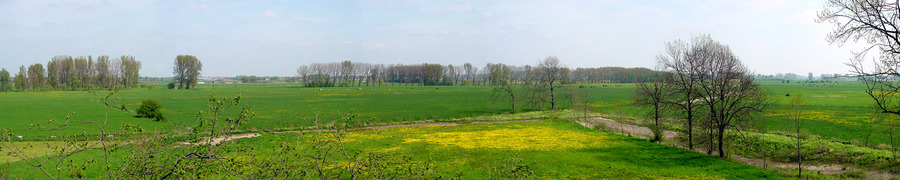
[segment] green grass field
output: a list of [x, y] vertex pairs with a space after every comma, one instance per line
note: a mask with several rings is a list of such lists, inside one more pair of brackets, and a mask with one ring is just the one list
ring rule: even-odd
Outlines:
[[[812, 84], [796, 83], [784, 83], [773, 81], [762, 81], [762, 85], [770, 90], [776, 103], [767, 114], [765, 120], [767, 125], [766, 129], [770, 131], [790, 131], [791, 123], [785, 114], [789, 106], [789, 100], [800, 94], [805, 102], [803, 109], [806, 118], [804, 131], [827, 139], [834, 138], [839, 140], [864, 142], [869, 133], [870, 127], [874, 127], [869, 138], [869, 144], [889, 144], [889, 137], [883, 120], [879, 120], [872, 126], [874, 111], [873, 106], [874, 100], [865, 93], [865, 85], [860, 82], [841, 81], [836, 83], [816, 83]], [[887, 114], [880, 114], [883, 118]]]
[[[518, 123], [499, 125], [474, 125], [396, 130], [361, 131], [357, 134], [374, 133], [382, 138], [368, 139], [362, 138], [347, 145], [358, 150], [388, 150], [432, 160], [446, 172], [462, 172], [469, 177], [486, 177], [484, 168], [492, 162], [511, 158], [517, 153], [523, 160], [534, 162], [534, 169], [545, 178], [572, 178], [635, 177], [684, 179], [686, 172], [701, 172], [705, 177], [729, 179], [771, 177], [771, 173], [681, 150], [649, 143], [644, 141], [586, 129], [563, 121], [542, 121], [530, 123]], [[452, 86], [448, 87], [414, 86], [341, 87], [325, 88], [301, 88], [299, 84], [207, 84], [191, 90], [168, 90], [159, 85], [152, 88], [137, 88], [118, 92], [115, 97], [129, 109], [136, 109], [143, 99], [155, 99], [161, 104], [168, 121], [157, 122], [114, 109], [109, 111], [108, 131], [113, 131], [126, 124], [138, 124], [146, 130], [183, 131], [196, 122], [195, 113], [206, 109], [206, 102], [211, 93], [219, 97], [243, 95], [243, 103], [251, 105], [257, 117], [241, 127], [243, 131], [295, 129], [311, 126], [315, 117], [328, 121], [340, 118], [339, 112], [355, 112], [357, 122], [381, 123], [426, 120], [439, 120], [512, 112], [507, 103], [492, 103], [489, 97], [492, 89], [486, 86]], [[864, 85], [857, 82], [843, 81], [828, 83], [782, 83], [778, 81], [761, 81], [761, 85], [769, 90], [775, 103], [761, 120], [768, 131], [787, 131], [790, 124], [785, 115], [788, 100], [801, 94], [806, 102], [804, 110], [808, 118], [804, 131], [826, 139], [859, 143], [884, 144], [889, 142], [887, 128], [879, 118], [873, 125], [871, 99], [864, 91]], [[98, 99], [84, 91], [48, 91], [44, 92], [0, 92], [0, 127], [11, 129], [15, 135], [23, 136], [26, 144], [40, 145], [47, 143], [26, 141], [57, 140], [51, 137], [65, 134], [96, 133], [97, 128], [79, 123], [58, 131], [39, 131], [28, 129], [32, 124], [45, 123], [49, 118], [61, 123], [68, 115], [72, 121], [103, 121], [107, 115], [105, 107], [91, 100]], [[525, 141], [526, 146], [511, 144], [498, 146], [495, 142], [447, 142], [443, 140], [471, 136], [471, 132], [488, 133], [529, 134], [562, 131], [579, 136], [588, 136], [589, 141], [576, 141], [577, 147], [558, 149], [534, 149], [536, 140], [519, 139], [511, 142]], [[630, 104], [634, 84], [597, 84], [593, 85], [571, 85], [573, 89], [585, 91], [590, 94], [590, 106], [596, 111], [606, 114], [618, 114], [633, 118], [643, 116], [642, 112]], [[258, 149], [265, 149], [293, 136], [289, 134], [269, 134], [261, 137], [236, 141], [243, 144], [251, 144]], [[73, 156], [74, 160], [86, 160], [98, 152], [90, 151]], [[532, 108], [521, 98], [517, 105], [524, 112]], [[18, 164], [12, 167], [14, 172], [27, 172]], [[517, 132], [529, 128], [544, 128], [539, 131]], [[43, 151], [39, 147], [30, 151], [39, 156]], [[555, 140], [541, 139], [548, 142], [561, 141], [567, 142], [572, 139]], [[568, 102], [562, 97], [561, 106], [568, 107]], [[499, 148], [478, 147], [486, 143]], [[0, 161], [8, 162], [9, 157], [0, 156]], [[467, 160], [459, 160], [453, 157], [473, 157]], [[605, 166], [608, 171], [596, 172]], [[476, 160], [478, 156], [489, 160]], [[726, 169], [748, 169], [734, 171]]]
[[[251, 105], [258, 116], [242, 128], [249, 129], [289, 129], [311, 125], [317, 114], [322, 119], [335, 119], [340, 117], [340, 112], [354, 111], [359, 121], [376, 122], [401, 122], [414, 120], [443, 119], [506, 113], [512, 111], [506, 103], [492, 103], [489, 98], [491, 91], [488, 86], [452, 86], [448, 87], [408, 86], [341, 87], [325, 88], [301, 88], [299, 84], [208, 84], [193, 90], [168, 90], [159, 85], [153, 89], [137, 88], [120, 92], [116, 95], [128, 109], [135, 109], [143, 99], [156, 99], [163, 107], [163, 112], [168, 118], [168, 122], [155, 122], [147, 119], [135, 118], [131, 114], [111, 109], [107, 127], [117, 128], [126, 123], [139, 124], [147, 130], [170, 130], [194, 125], [196, 113], [206, 108], [205, 104], [209, 95], [226, 96], [242, 95], [245, 103]], [[826, 138], [834, 138], [842, 140], [864, 142], [869, 132], [872, 115], [871, 100], [863, 91], [865, 86], [858, 82], [844, 81], [833, 83], [782, 83], [778, 81], [762, 81], [761, 84], [769, 90], [775, 103], [764, 118], [767, 131], [785, 131], [791, 126], [785, 115], [788, 100], [801, 93], [806, 102], [805, 111], [809, 116], [805, 131]], [[0, 92], [0, 127], [9, 128], [26, 139], [39, 140], [58, 134], [72, 133], [85, 131], [96, 132], [90, 125], [75, 124], [63, 131], [45, 132], [28, 130], [31, 124], [46, 122], [49, 118], [61, 122], [69, 115], [72, 121], [102, 121], [106, 114], [105, 107], [92, 101], [95, 97], [83, 91], [48, 91], [44, 92]], [[591, 95], [590, 106], [600, 113], [626, 115], [630, 117], [640, 117], [644, 114], [631, 105], [632, 84], [596, 84], [574, 89], [585, 90]], [[868, 141], [872, 144], [889, 143], [885, 127], [880, 119], [875, 125]], [[532, 108], [521, 98], [517, 106], [526, 110]]]
[[[143, 99], [156, 99], [163, 107], [163, 112], [168, 118], [168, 122], [155, 122], [147, 119], [135, 118], [131, 114], [116, 110], [110, 110], [108, 127], [119, 127], [125, 123], [139, 124], [147, 130], [166, 130], [181, 127], [193, 126], [196, 122], [195, 113], [206, 109], [206, 101], [211, 94], [221, 97], [242, 94], [244, 103], [251, 105], [258, 117], [242, 127], [250, 129], [290, 128], [311, 125], [317, 114], [322, 119], [335, 119], [340, 117], [340, 112], [345, 113], [352, 111], [358, 115], [357, 119], [373, 122], [399, 122], [415, 120], [456, 118], [483, 115], [507, 113], [512, 111], [506, 103], [492, 103], [489, 98], [492, 89], [485, 86], [457, 86], [441, 87], [419, 86], [389, 86], [367, 87], [348, 87], [318, 88], [303, 88], [298, 84], [221, 84], [219, 85], [201, 85], [192, 90], [170, 90], [158, 87], [152, 89], [138, 88], [119, 92], [115, 94], [128, 109], [135, 110]], [[92, 101], [95, 97], [83, 91], [50, 91], [46, 92], [18, 92], [0, 93], [0, 108], [4, 113], [0, 114], [0, 127], [13, 129], [17, 134], [32, 137], [39, 135], [46, 135], [46, 132], [28, 131], [29, 126], [34, 123], [43, 123], [50, 118], [62, 122], [68, 114], [72, 120], [83, 121], [103, 121], [106, 110], [104, 106]], [[620, 107], [628, 102], [631, 84], [604, 87], [584, 88], [592, 91], [592, 106], [601, 107]], [[96, 131], [87, 125], [76, 125], [61, 132], [68, 133], [85, 131]], [[520, 100], [519, 107], [530, 109], [524, 100]], [[567, 102], [560, 105], [567, 108]]]
[[[589, 129], [572, 122], [563, 120], [545, 120], [541, 121], [496, 124], [476, 124], [453, 126], [412, 127], [348, 132], [344, 142], [349, 152], [371, 152], [398, 157], [410, 157], [413, 164], [429, 163], [433, 165], [433, 176], [454, 176], [458, 174], [465, 179], [488, 179], [495, 169], [511, 159], [519, 160], [517, 165], [530, 170], [531, 176], [540, 179], [741, 179], [781, 179], [777, 173], [683, 150], [624, 136]], [[253, 154], [259, 157], [274, 157], [284, 145], [299, 146], [308, 140], [314, 132], [310, 132], [297, 139], [298, 134], [267, 134], [260, 137], [236, 140], [227, 149], [233, 150], [238, 147], [253, 147], [252, 151], [232, 154], [240, 159], [242, 154]], [[27, 177], [37, 177], [43, 174], [35, 168], [26, 167], [22, 162], [13, 163], [12, 171]], [[96, 150], [74, 156], [75, 162], [98, 158]], [[96, 172], [94, 163], [85, 172]], [[93, 178], [97, 175], [88, 173], [86, 178]], [[68, 167], [63, 167], [62, 173], [68, 172]]]

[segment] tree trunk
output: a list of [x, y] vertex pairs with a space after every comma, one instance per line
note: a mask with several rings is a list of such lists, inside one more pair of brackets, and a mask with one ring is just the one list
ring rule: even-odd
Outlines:
[[517, 112], [516, 107], [516, 103], [514, 93], [513, 95], [512, 90], [510, 90], [510, 95], [512, 110], [515, 114], [516, 110]]
[[717, 135], [718, 133], [718, 151], [720, 158], [726, 158], [725, 153], [723, 146], [724, 133], [725, 127], [720, 127], [718, 130]]
[[555, 88], [553, 86], [551, 81], [550, 87], [550, 91], [551, 101], [550, 100], [551, 106], [551, 110], [556, 110], [555, 103], [556, 105], [555, 100], [555, 95], [554, 90]]
[[797, 149], [796, 149], [798, 160], [798, 178], [802, 178], [802, 155], [800, 150], [801, 148], [801, 140], [799, 128], [797, 130]]
[[661, 133], [659, 123], [659, 106], [658, 101], [655, 105], [654, 103], [654, 120], [655, 124], [654, 138], [657, 142], [661, 142], [662, 136], [658, 133]]
[[[689, 150], [694, 150], [692, 141], [693, 139], [692, 135], [693, 123], [693, 115], [692, 111], [688, 108], [687, 116], [688, 124], [688, 144]], [[689, 107], [691, 106], [687, 106]]]

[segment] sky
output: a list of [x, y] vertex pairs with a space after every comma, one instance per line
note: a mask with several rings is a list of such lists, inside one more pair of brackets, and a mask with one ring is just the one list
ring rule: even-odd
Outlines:
[[315, 62], [334, 62], [347, 61], [386, 64], [411, 64], [432, 63], [460, 65], [467, 62], [481, 67], [488, 63], [500, 63], [516, 65], [534, 64], [549, 56], [556, 56], [567, 67], [655, 67], [657, 55], [665, 51], [665, 43], [679, 39], [687, 40], [696, 35], [709, 34], [713, 39], [725, 44], [753, 71], [760, 74], [793, 73], [801, 74], [846, 73], [851, 69], [844, 64], [863, 46], [858, 43], [830, 44], [825, 37], [833, 28], [833, 23], [815, 23], [816, 13], [824, 8], [825, 1], [786, 0], [676, 0], [658, 1], [550, 0], [546, 1], [518, 0], [463, 1], [441, 0], [280, 1], [106, 0], [0, 0], [0, 66], [15, 74], [20, 66], [46, 62], [56, 55], [83, 56], [133, 56], [142, 63], [141, 76], [163, 77], [171, 76], [175, 56], [182, 54], [195, 55], [204, 64], [202, 76], [234, 76], [238, 75], [295, 76], [297, 67]]

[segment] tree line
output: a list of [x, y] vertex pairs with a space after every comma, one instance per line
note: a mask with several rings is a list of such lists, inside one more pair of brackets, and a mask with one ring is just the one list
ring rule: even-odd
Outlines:
[[24, 65], [19, 67], [19, 72], [11, 76], [10, 72], [4, 68], [0, 68], [0, 91], [12, 91], [43, 90], [47, 89], [54, 90], [72, 90], [102, 88], [110, 89], [113, 88], [131, 88], [137, 85], [141, 66], [141, 62], [136, 60], [133, 56], [122, 56], [110, 59], [107, 55], [98, 56], [96, 60], [91, 56], [80, 56], [76, 57], [62, 55], [58, 56], [54, 56], [46, 65], [38, 63], [30, 65], [26, 68]]
[[[492, 85], [497, 83], [497, 79], [490, 76], [491, 72], [495, 69], [497, 64], [489, 63], [480, 68], [468, 63], [461, 65], [448, 65], [424, 63], [411, 65], [399, 64], [375, 64], [346, 61], [341, 62], [321, 63], [312, 63], [308, 65], [303, 65], [297, 68], [297, 80], [309, 87], [339, 87], [358, 86], [402, 85], [443, 86], [455, 85], [464, 86]], [[652, 70], [644, 68], [601, 67], [599, 68], [577, 68], [573, 70], [566, 68], [561, 69], [564, 73], [559, 82], [570, 84], [575, 83], [632, 83], [649, 81]], [[518, 66], [503, 65], [508, 67], [510, 81], [516, 82], [524, 82], [529, 80], [528, 74], [536, 68], [530, 65]]]

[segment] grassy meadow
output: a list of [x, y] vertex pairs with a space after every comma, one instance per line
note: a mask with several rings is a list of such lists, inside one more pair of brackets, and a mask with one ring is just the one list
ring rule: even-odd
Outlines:
[[[491, 124], [473, 124], [453, 126], [437, 126], [411, 127], [347, 132], [343, 143], [349, 152], [369, 152], [396, 157], [408, 157], [411, 164], [430, 164], [432, 173], [425, 177], [459, 177], [465, 179], [509, 178], [502, 172], [504, 165], [513, 165], [517, 169], [528, 172], [527, 177], [542, 179], [749, 179], [781, 179], [777, 173], [721, 159], [625, 136], [593, 130], [568, 120], [552, 120]], [[239, 159], [254, 158], [269, 158], [279, 156], [279, 150], [290, 146], [297, 148], [310, 141], [315, 131], [301, 134], [291, 133], [276, 134], [271, 133], [255, 138], [239, 139], [226, 148], [230, 157]], [[25, 177], [37, 177], [43, 174], [36, 169], [25, 166], [23, 162], [15, 162], [11, 167]], [[76, 163], [97, 158], [97, 151], [91, 151], [73, 156]], [[86, 172], [97, 172], [97, 163], [86, 165]], [[338, 158], [330, 161], [334, 165], [340, 164], [342, 160]], [[96, 178], [96, 174], [87, 173], [85, 178]], [[70, 167], [63, 167], [62, 173], [67, 173]], [[242, 153], [237, 149], [252, 149]], [[77, 168], [83, 164], [75, 164]]]
[[[192, 126], [196, 123], [196, 112], [207, 110], [206, 102], [211, 94], [220, 97], [231, 97], [241, 94], [243, 102], [252, 106], [252, 111], [258, 115], [242, 127], [249, 129], [288, 129], [313, 125], [316, 116], [324, 120], [340, 118], [340, 113], [354, 112], [360, 121], [375, 123], [444, 119], [507, 113], [511, 112], [509, 105], [501, 102], [492, 103], [489, 97], [492, 90], [488, 86], [398, 86], [301, 88], [301, 84], [217, 84], [213, 85], [200, 85], [194, 90], [170, 90], [159, 86], [152, 88], [136, 88], [119, 92], [114, 96], [120, 99], [114, 103], [123, 104], [132, 111], [137, 108], [144, 99], [155, 99], [162, 105], [162, 111], [169, 120], [165, 122], [156, 122], [148, 119], [136, 118], [131, 114], [114, 109], [109, 111], [108, 127], [120, 127], [125, 123], [140, 124], [145, 130], [166, 130]], [[96, 97], [84, 91], [48, 91], [44, 92], [18, 92], [0, 93], [0, 108], [5, 112], [0, 115], [0, 127], [10, 128], [17, 134], [27, 138], [48, 133], [27, 130], [34, 123], [45, 123], [50, 119], [61, 123], [67, 116], [74, 121], [103, 120], [106, 115], [105, 107], [93, 101]], [[629, 101], [631, 90], [631, 84], [585, 87], [592, 95], [591, 106], [613, 110]], [[68, 133], [85, 131], [96, 132], [87, 125], [77, 125], [61, 132]], [[526, 110], [532, 108], [523, 100], [519, 100], [518, 106]], [[564, 107], [568, 107], [569, 103], [560, 103]], [[107, 93], [102, 91], [97, 94]]]
[[[41, 131], [30, 129], [33, 124], [60, 123], [68, 118], [73, 121], [103, 121], [108, 116], [107, 131], [113, 131], [127, 124], [137, 124], [149, 131], [182, 132], [196, 123], [196, 112], [207, 110], [206, 103], [209, 96], [230, 97], [240, 94], [244, 104], [250, 104], [256, 117], [241, 127], [241, 131], [265, 132], [309, 128], [317, 117], [325, 122], [341, 118], [341, 113], [353, 112], [356, 116], [352, 125], [394, 124], [424, 120], [447, 121], [458, 118], [511, 113], [512, 109], [504, 102], [493, 103], [490, 99], [491, 87], [484, 86], [393, 86], [302, 88], [300, 84], [206, 84], [190, 90], [170, 90], [158, 85], [148, 88], [136, 88], [118, 92], [113, 102], [133, 111], [145, 99], [158, 100], [168, 120], [161, 122], [136, 117], [128, 112], [107, 108], [93, 101], [98, 98], [84, 91], [0, 92], [0, 127], [11, 129], [14, 134], [23, 137], [19, 145], [33, 147], [28, 152], [36, 156], [45, 155], [58, 140], [53, 138], [65, 134], [96, 133], [97, 129], [88, 124], [73, 124], [66, 128], [54, 131]], [[377, 152], [413, 157], [412, 161], [433, 163], [437, 174], [448, 176], [459, 173], [468, 178], [485, 178], [491, 175], [490, 169], [505, 161], [517, 160], [535, 173], [539, 179], [556, 178], [594, 179], [628, 177], [643, 179], [751, 179], [780, 177], [776, 173], [638, 139], [592, 130], [563, 119], [503, 124], [480, 124], [439, 127], [414, 127], [350, 132], [347, 147], [353, 151]], [[804, 112], [808, 117], [804, 130], [807, 134], [850, 144], [885, 144], [890, 142], [884, 117], [873, 119], [872, 100], [864, 93], [865, 86], [858, 82], [844, 81], [820, 83], [761, 81], [761, 85], [769, 91], [774, 104], [762, 119], [763, 128], [771, 132], [789, 131], [790, 124], [786, 115], [789, 99], [801, 94], [805, 101]], [[589, 85], [571, 85], [572, 89], [590, 94], [589, 106], [598, 112], [639, 119], [644, 113], [630, 104], [634, 84], [593, 84]], [[234, 144], [250, 147], [262, 157], [274, 154], [271, 150], [297, 139], [297, 133], [279, 134], [265, 133], [260, 137], [236, 140]], [[10, 162], [6, 168], [26, 177], [41, 173], [1, 153], [0, 163]], [[99, 151], [87, 151], [71, 157], [77, 161], [86, 161], [95, 157]], [[517, 104], [520, 111], [530, 111], [531, 107], [521, 94]], [[570, 105], [563, 96], [563, 108]]]

